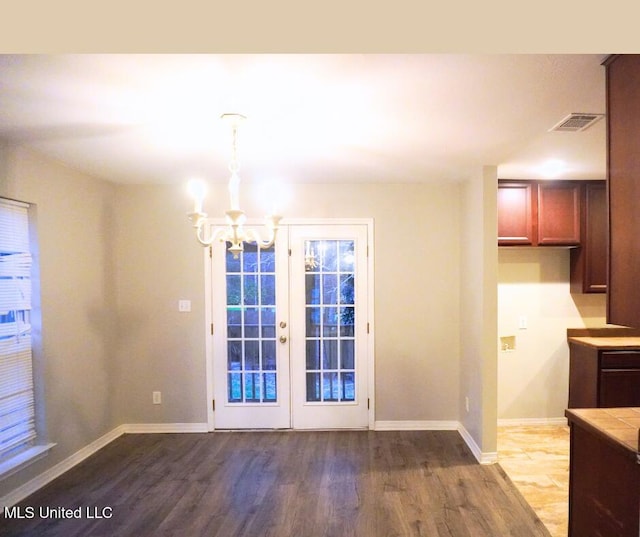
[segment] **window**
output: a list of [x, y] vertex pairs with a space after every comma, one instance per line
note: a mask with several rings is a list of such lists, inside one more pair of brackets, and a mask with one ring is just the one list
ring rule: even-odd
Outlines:
[[0, 198], [0, 477], [4, 477], [24, 464], [47, 450], [49, 446], [36, 446], [37, 437], [31, 327], [32, 303], [32, 255], [30, 246], [28, 205]]

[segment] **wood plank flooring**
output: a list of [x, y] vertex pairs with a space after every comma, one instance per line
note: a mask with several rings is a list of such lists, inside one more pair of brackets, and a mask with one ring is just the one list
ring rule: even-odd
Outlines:
[[[75, 537], [155, 536], [268, 537], [388, 537], [399, 536], [458, 537], [549, 536], [548, 532], [499, 465], [479, 466], [456, 431], [383, 432], [361, 431], [315, 432], [218, 432], [206, 434], [174, 434], [124, 435], [20, 504], [24, 513], [28, 506], [34, 510], [33, 519], [0, 519], [0, 536]], [[81, 519], [40, 517], [39, 508], [80, 509]], [[111, 514], [110, 518], [88, 518], [88, 514]]]

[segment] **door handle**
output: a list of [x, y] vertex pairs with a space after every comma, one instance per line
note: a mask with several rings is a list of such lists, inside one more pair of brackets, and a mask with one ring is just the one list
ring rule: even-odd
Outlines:
[[283, 335], [282, 334], [279, 338], [279, 341], [284, 344], [285, 342], [286, 344], [287, 338], [287, 337]]

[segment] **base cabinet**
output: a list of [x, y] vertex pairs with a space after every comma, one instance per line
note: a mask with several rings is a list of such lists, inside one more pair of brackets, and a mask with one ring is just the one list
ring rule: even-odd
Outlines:
[[570, 472], [568, 537], [639, 537], [640, 478], [640, 466], [636, 460], [611, 444], [606, 438], [570, 420]]
[[626, 407], [640, 407], [640, 350], [622, 350], [600, 349], [570, 342], [569, 393], [568, 408], [603, 408]]

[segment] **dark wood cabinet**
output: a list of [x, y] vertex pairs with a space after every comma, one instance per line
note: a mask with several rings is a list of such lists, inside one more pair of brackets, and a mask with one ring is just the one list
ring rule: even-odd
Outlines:
[[584, 183], [583, 188], [582, 200], [581, 243], [580, 247], [572, 249], [570, 254], [571, 270], [571, 293], [605, 293], [607, 288], [607, 236], [608, 232], [606, 186], [606, 181], [590, 181]]
[[580, 227], [581, 205], [581, 183], [572, 181], [553, 181], [546, 182], [540, 181], [537, 185], [538, 207], [538, 236], [537, 240], [539, 245], [579, 245], [581, 240]]
[[609, 223], [609, 253], [607, 319], [608, 323], [640, 328], [640, 286], [637, 278], [640, 273], [640, 212], [640, 154], [638, 142], [640, 135], [640, 55], [615, 55], [606, 61], [608, 184]]
[[579, 409], [566, 411], [570, 429], [569, 501], [568, 537], [638, 537], [640, 530], [640, 471], [637, 421], [640, 416], [639, 409]]
[[640, 407], [640, 349], [632, 349], [619, 350], [600, 348], [570, 342], [569, 391], [568, 408], [603, 408], [626, 407]]
[[498, 186], [498, 244], [504, 246], [510, 245], [551, 246], [571, 246], [580, 244], [581, 186], [581, 182], [567, 181], [516, 181], [500, 180]]
[[500, 181], [498, 187], [498, 198], [497, 202], [498, 212], [498, 245], [534, 245], [534, 212], [537, 216], [537, 208], [532, 193], [534, 186], [532, 182], [506, 182]]
[[600, 407], [606, 408], [623, 407], [629, 406], [640, 407], [640, 366], [636, 369], [602, 369], [600, 372]]
[[498, 246], [571, 246], [570, 288], [572, 293], [605, 293], [607, 289], [607, 247], [608, 233], [606, 180], [578, 181], [504, 180], [498, 181]]

